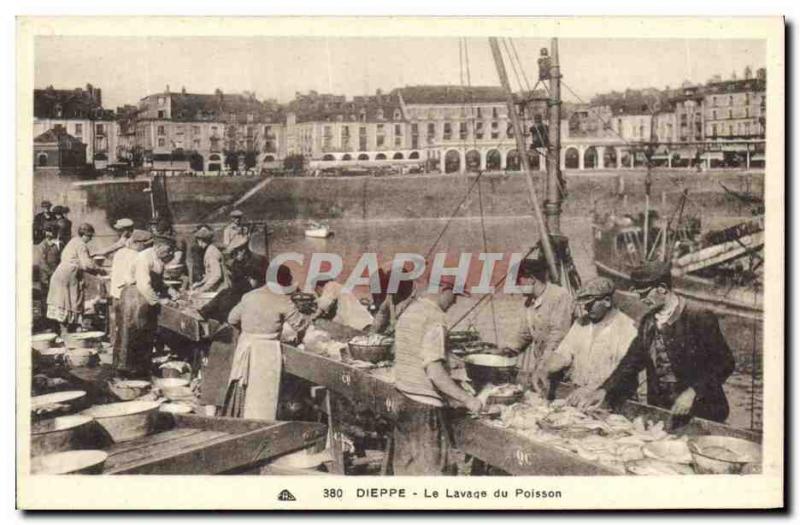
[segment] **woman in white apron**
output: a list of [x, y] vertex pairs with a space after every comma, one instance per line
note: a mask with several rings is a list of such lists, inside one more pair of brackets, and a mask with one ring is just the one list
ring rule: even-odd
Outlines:
[[[309, 320], [299, 312], [288, 295], [276, 293], [269, 289], [269, 280], [267, 284], [244, 295], [240, 303], [235, 306], [227, 318], [230, 325], [241, 325], [241, 332], [234, 355], [223, 411], [224, 416], [275, 421], [277, 412], [282, 364], [280, 339], [285, 322], [300, 335], [309, 324]], [[282, 266], [278, 271], [276, 280], [279, 285], [286, 286], [291, 283], [292, 275], [287, 267]]]

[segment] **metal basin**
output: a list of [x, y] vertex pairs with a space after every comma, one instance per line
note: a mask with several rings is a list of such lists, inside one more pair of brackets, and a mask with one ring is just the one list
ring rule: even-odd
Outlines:
[[93, 421], [92, 417], [84, 415], [67, 415], [33, 423], [31, 430], [31, 455], [36, 456], [80, 448], [82, 443], [82, 430]]
[[127, 441], [143, 437], [153, 432], [155, 426], [157, 411], [159, 406], [159, 402], [137, 401], [130, 401], [93, 406], [83, 411], [82, 414], [92, 416], [109, 435], [115, 443]]
[[748, 464], [759, 468], [761, 464], [761, 446], [756, 443], [742, 439], [725, 436], [712, 436], [691, 437], [688, 442], [688, 447], [691, 452], [696, 472], [704, 474], [741, 474]]
[[53, 475], [62, 474], [101, 474], [104, 464], [109, 455], [105, 452], [97, 450], [76, 450], [49, 454], [32, 458], [31, 465], [31, 474], [38, 474]]
[[466, 372], [476, 392], [481, 391], [485, 385], [490, 384], [500, 385], [507, 383], [515, 383], [518, 371], [516, 358], [489, 354], [473, 354], [464, 358]]

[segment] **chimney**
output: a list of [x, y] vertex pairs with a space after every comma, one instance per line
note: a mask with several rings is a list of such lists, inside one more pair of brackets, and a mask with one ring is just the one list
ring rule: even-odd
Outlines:
[[167, 84], [166, 86], [165, 93], [168, 94], [170, 93], [170, 86]]
[[185, 86], [182, 86], [181, 90], [181, 94], [184, 95], [186, 95], [186, 90]]

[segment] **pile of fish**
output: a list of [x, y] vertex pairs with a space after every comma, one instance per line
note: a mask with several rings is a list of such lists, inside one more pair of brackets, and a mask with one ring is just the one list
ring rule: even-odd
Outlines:
[[662, 474], [666, 471], [675, 474], [693, 473], [683, 457], [656, 457], [647, 450], [656, 450], [648, 445], [658, 442], [674, 441], [676, 445], [686, 446], [686, 438], [677, 438], [665, 432], [663, 422], [648, 424], [640, 416], [632, 421], [621, 415], [599, 410], [584, 412], [565, 404], [562, 399], [550, 402], [531, 392], [526, 392], [523, 401], [510, 406], [502, 406], [499, 418], [488, 423], [494, 426], [509, 429], [521, 434], [549, 444], [558, 449], [576, 454], [586, 460], [598, 463], [620, 473], [629, 472], [639, 474]]

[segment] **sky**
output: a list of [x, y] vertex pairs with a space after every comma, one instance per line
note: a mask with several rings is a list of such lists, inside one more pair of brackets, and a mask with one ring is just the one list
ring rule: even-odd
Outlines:
[[[353, 96], [415, 84], [465, 84], [478, 85], [500, 85], [486, 39], [466, 38], [467, 61], [460, 57], [461, 39], [449, 37], [436, 38], [214, 37], [171, 38], [155, 37], [37, 37], [35, 44], [35, 87], [76, 88], [90, 83], [102, 89], [103, 105], [108, 108], [135, 103], [144, 96], [170, 89], [178, 92], [183, 86], [190, 93], [212, 93], [218, 88], [227, 93], [253, 91], [260, 99], [273, 98], [285, 103], [297, 92], [315, 91]], [[755, 70], [766, 65], [765, 41], [733, 39], [560, 39], [559, 50], [564, 83], [583, 101], [598, 93], [631, 88], [678, 86], [684, 81], [703, 83], [716, 74], [729, 79], [734, 71], [741, 78], [746, 65]], [[537, 76], [536, 62], [541, 47], [550, 45], [546, 39], [513, 39], [525, 75], [515, 73], [506, 60], [508, 72], [514, 90], [527, 83], [532, 86]], [[566, 88], [562, 94], [565, 101], [580, 101]]]

